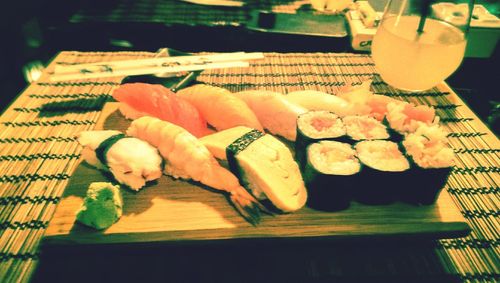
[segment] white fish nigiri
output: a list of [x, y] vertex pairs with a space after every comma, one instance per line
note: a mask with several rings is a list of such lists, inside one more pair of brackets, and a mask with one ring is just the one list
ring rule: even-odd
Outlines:
[[233, 94], [245, 101], [256, 115], [259, 121], [266, 130], [273, 134], [279, 135], [294, 142], [296, 138], [296, 133], [297, 117], [301, 114], [307, 112], [307, 109], [290, 102], [281, 93], [263, 90], [251, 90], [234, 93]]
[[350, 115], [350, 107], [349, 103], [345, 100], [339, 97], [324, 92], [312, 90], [306, 90], [302, 91], [296, 91], [288, 93], [285, 97], [286, 99], [295, 104], [303, 107], [309, 110], [320, 110], [332, 112], [336, 114], [341, 117], [345, 116]]
[[162, 174], [162, 159], [157, 149], [146, 142], [136, 138], [124, 136], [120, 131], [110, 130], [104, 130], [102, 131], [84, 131], [79, 134], [78, 141], [83, 147], [82, 156], [86, 162], [95, 167], [102, 170], [110, 171], [118, 182], [127, 186], [134, 190], [139, 190], [146, 185], [146, 182], [160, 178]]
[[133, 121], [127, 131], [128, 134], [146, 141], [157, 147], [166, 161], [165, 174], [178, 178], [192, 179], [215, 189], [225, 191], [229, 193], [232, 202], [240, 214], [252, 224], [258, 223], [260, 218], [259, 208], [265, 209], [258, 201], [241, 186], [237, 177], [228, 170], [221, 166], [207, 148], [194, 136], [182, 128], [166, 121], [151, 117], [145, 116]]

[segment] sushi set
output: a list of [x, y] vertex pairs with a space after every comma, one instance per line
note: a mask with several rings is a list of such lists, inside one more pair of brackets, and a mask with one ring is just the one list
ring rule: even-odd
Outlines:
[[[311, 90], [292, 92], [286, 95], [266, 90], [250, 90], [234, 93], [220, 87], [198, 84], [174, 92], [160, 85], [143, 83], [124, 83], [113, 91], [113, 98], [118, 102], [108, 103], [95, 130], [80, 132], [78, 140], [82, 147], [82, 162], [73, 176], [46, 234], [48, 242], [100, 243], [245, 238], [294, 237], [430, 234], [454, 236], [466, 233], [467, 226], [446, 193], [440, 193], [453, 166], [453, 151], [447, 147], [446, 134], [439, 125], [439, 119], [431, 107], [417, 106], [388, 97], [371, 93], [369, 81], [359, 86], [353, 87], [335, 95]], [[115, 222], [103, 227], [100, 214], [94, 211], [108, 211], [115, 217]], [[118, 193], [114, 185], [121, 185]]]

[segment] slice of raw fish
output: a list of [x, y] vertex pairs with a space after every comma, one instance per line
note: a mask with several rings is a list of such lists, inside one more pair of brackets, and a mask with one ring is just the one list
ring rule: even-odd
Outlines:
[[120, 111], [128, 118], [135, 119], [144, 116], [152, 116], [175, 124], [182, 127], [197, 137], [210, 133], [206, 121], [197, 109], [187, 101], [179, 97], [173, 92], [164, 86], [156, 84], [136, 83], [130, 83], [122, 85], [113, 92], [113, 98], [121, 103]]
[[305, 90], [303, 91], [296, 91], [288, 93], [285, 97], [286, 99], [295, 104], [303, 107], [309, 110], [320, 110], [329, 111], [341, 117], [343, 117], [350, 114], [349, 109], [349, 103], [345, 100], [339, 97], [323, 92], [312, 90]]
[[290, 102], [281, 93], [263, 90], [249, 90], [251, 91], [246, 91], [234, 93], [234, 95], [240, 98], [253, 110], [260, 122], [266, 130], [273, 134], [279, 135], [294, 142], [296, 138], [296, 131], [297, 119], [300, 114], [307, 112], [307, 109]]
[[178, 91], [179, 96], [193, 104], [203, 115], [207, 119], [208, 123], [218, 130], [222, 130], [238, 126], [245, 126], [257, 129], [263, 132], [263, 127], [252, 110], [240, 98], [233, 96], [229, 90], [222, 88], [203, 84], [199, 84]]

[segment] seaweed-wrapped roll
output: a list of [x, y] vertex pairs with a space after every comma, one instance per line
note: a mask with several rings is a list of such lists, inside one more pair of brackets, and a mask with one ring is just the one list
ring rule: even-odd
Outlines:
[[304, 173], [304, 177], [308, 191], [308, 206], [315, 209], [332, 211], [347, 208], [353, 195], [351, 193], [356, 184], [361, 165], [356, 157], [356, 153], [350, 144], [333, 141], [321, 141], [319, 142], [310, 144], [307, 148], [307, 162]]
[[411, 133], [415, 132], [418, 127], [423, 124], [428, 125], [437, 124], [439, 121], [439, 117], [435, 113], [435, 109], [429, 106], [423, 105], [415, 105], [405, 102], [392, 102], [387, 105], [387, 113], [385, 117], [385, 121], [388, 125], [392, 139], [398, 142], [402, 141], [405, 135]]
[[304, 169], [306, 161], [306, 148], [311, 143], [323, 140], [334, 140], [343, 141], [347, 138], [345, 137], [346, 131], [342, 121], [339, 116], [331, 112], [325, 111], [310, 111], [298, 116], [297, 123], [297, 136], [295, 144], [295, 150], [296, 158], [302, 170]]
[[396, 200], [397, 192], [402, 187], [406, 186], [406, 179], [409, 175], [410, 163], [399, 149], [398, 144], [390, 141], [380, 140], [359, 141], [355, 146], [358, 157], [363, 166], [360, 175], [360, 180], [354, 192], [354, 199], [362, 203], [373, 204], [386, 204]]
[[385, 125], [381, 122], [374, 118], [369, 116], [364, 115], [362, 116], [347, 116], [343, 118], [343, 122], [346, 129], [346, 133], [348, 137], [354, 141], [370, 140], [385, 139], [389, 139], [389, 134]]
[[447, 133], [437, 125], [430, 126], [422, 125], [413, 133], [407, 135], [402, 143], [412, 163], [412, 174], [413, 176], [411, 184], [401, 191], [401, 199], [412, 203], [427, 204], [433, 203], [446, 182], [449, 174], [454, 163], [454, 153], [452, 149], [447, 146]]

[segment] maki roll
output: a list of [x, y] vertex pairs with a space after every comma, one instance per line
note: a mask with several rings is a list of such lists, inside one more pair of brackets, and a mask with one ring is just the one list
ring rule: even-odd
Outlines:
[[343, 122], [345, 126], [347, 135], [350, 139], [356, 142], [358, 141], [367, 140], [385, 139], [389, 139], [389, 134], [386, 127], [383, 123], [372, 117], [368, 116], [348, 116], [343, 118]]
[[390, 141], [380, 140], [359, 141], [355, 146], [358, 157], [363, 166], [359, 177], [360, 182], [354, 192], [354, 199], [362, 203], [371, 204], [385, 204], [390, 203], [396, 200], [397, 192], [402, 186], [406, 186], [405, 182], [409, 174], [410, 163], [399, 149], [398, 144]]
[[387, 105], [387, 113], [385, 119], [385, 121], [389, 128], [391, 136], [395, 142], [401, 142], [404, 136], [407, 134], [415, 132], [418, 127], [423, 124], [428, 125], [437, 124], [440, 118], [435, 115], [435, 109], [425, 105], [420, 105], [416, 106], [410, 103], [404, 102], [394, 102]]
[[331, 211], [344, 209], [348, 207], [352, 196], [351, 192], [356, 185], [356, 179], [358, 178], [361, 166], [356, 156], [356, 153], [350, 144], [333, 141], [321, 141], [319, 142], [310, 144], [307, 148], [307, 163], [304, 172], [304, 177], [308, 193], [308, 200], [307, 205], [314, 209]]
[[454, 164], [454, 153], [452, 149], [447, 146], [447, 133], [437, 125], [430, 126], [422, 125], [413, 133], [407, 135], [402, 143], [411, 162], [412, 168], [413, 181], [406, 189], [401, 191], [401, 199], [410, 203], [425, 204], [429, 204], [434, 203], [439, 193], [445, 184]]
[[302, 170], [304, 169], [306, 161], [306, 149], [309, 144], [323, 140], [330, 140], [345, 141], [346, 139], [345, 135], [346, 131], [342, 121], [339, 116], [331, 112], [325, 111], [310, 111], [298, 116], [297, 121], [297, 136], [295, 144], [295, 150], [296, 158]]

